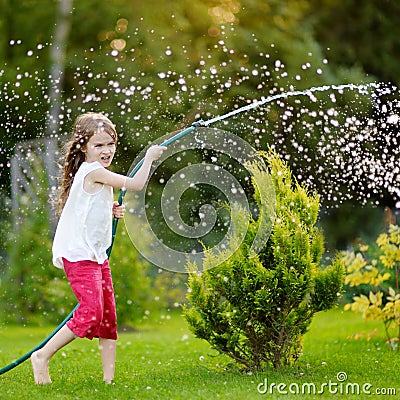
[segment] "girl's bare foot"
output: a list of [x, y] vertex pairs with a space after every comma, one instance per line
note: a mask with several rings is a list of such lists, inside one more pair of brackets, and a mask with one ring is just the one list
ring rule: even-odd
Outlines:
[[43, 359], [40, 355], [39, 350], [38, 350], [31, 355], [31, 361], [33, 369], [35, 383], [38, 385], [43, 385], [48, 384], [52, 382], [48, 371], [48, 360]]

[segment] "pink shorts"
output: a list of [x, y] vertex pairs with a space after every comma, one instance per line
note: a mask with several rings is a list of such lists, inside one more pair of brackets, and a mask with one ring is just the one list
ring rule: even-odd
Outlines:
[[102, 264], [92, 261], [83, 261], [71, 262], [63, 258], [64, 268], [66, 275], [71, 287], [79, 302], [79, 306], [74, 312], [73, 316], [67, 323], [68, 328], [79, 337], [91, 339], [95, 337], [117, 340], [117, 334], [116, 311], [113, 284], [108, 259]]

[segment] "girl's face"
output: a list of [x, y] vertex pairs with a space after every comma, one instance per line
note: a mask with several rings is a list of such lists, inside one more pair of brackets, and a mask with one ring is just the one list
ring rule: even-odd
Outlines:
[[116, 145], [112, 137], [107, 133], [103, 131], [99, 131], [92, 136], [87, 143], [86, 148], [84, 151], [85, 155], [85, 161], [89, 163], [97, 161], [105, 167], [109, 167], [113, 159], [116, 149]]

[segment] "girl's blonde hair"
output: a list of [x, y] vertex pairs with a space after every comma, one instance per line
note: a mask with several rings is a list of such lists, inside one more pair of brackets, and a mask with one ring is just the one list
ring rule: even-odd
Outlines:
[[77, 117], [73, 126], [72, 139], [66, 144], [65, 149], [66, 153], [61, 180], [61, 190], [58, 205], [58, 213], [61, 213], [67, 199], [76, 173], [81, 165], [85, 160], [85, 152], [87, 144], [91, 137], [96, 133], [102, 131], [110, 135], [116, 145], [117, 141], [117, 135], [115, 126], [107, 117], [100, 113], [88, 112]]

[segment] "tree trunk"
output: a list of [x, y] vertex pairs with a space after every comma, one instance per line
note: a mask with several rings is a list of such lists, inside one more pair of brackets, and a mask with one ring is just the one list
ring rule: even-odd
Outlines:
[[65, 66], [65, 56], [68, 36], [70, 28], [71, 22], [70, 18], [72, 11], [73, 0], [59, 0], [58, 5], [56, 22], [54, 36], [54, 40], [50, 49], [50, 60], [51, 64], [49, 90], [49, 102], [50, 106], [48, 114], [47, 127], [47, 136], [49, 137], [56, 136], [59, 126], [58, 122], [61, 109], [62, 97], [61, 95], [64, 70]]

